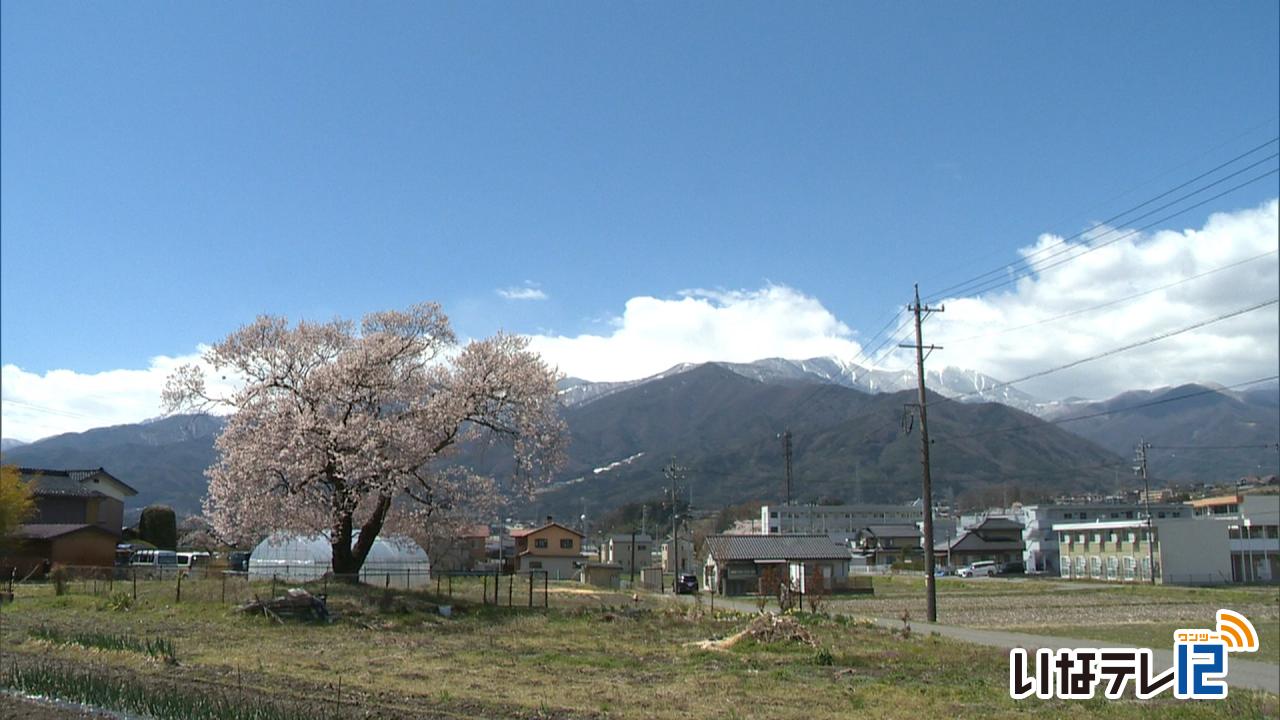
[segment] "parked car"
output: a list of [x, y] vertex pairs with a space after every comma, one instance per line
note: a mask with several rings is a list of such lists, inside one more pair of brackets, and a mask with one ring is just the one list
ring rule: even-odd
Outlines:
[[228, 569], [233, 572], [247, 572], [248, 569], [251, 552], [247, 551], [233, 551], [228, 556]]
[[698, 583], [696, 575], [692, 574], [680, 574], [677, 578], [674, 589], [676, 594], [696, 594], [698, 591]]
[[1025, 566], [1023, 562], [1018, 561], [1003, 563], [996, 574], [1000, 576], [1022, 575], [1025, 574]]
[[990, 577], [996, 574], [997, 568], [997, 564], [993, 561], [978, 561], [961, 568], [956, 573], [958, 576], [966, 578], [975, 577]]

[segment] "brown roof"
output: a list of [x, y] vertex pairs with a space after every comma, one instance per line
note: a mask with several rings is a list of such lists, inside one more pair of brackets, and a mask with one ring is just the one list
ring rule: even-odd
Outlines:
[[512, 530], [510, 534], [514, 538], [524, 537], [539, 532], [552, 526], [559, 527], [567, 531], [580, 537], [585, 537], [582, 533], [556, 522], [551, 522], [537, 528]]
[[113, 536], [116, 534], [100, 526], [85, 524], [30, 524], [17, 527], [13, 536], [23, 539], [34, 540], [49, 540], [85, 530], [90, 530], [105, 533]]
[[64, 495], [89, 497], [104, 494], [90, 488], [86, 481], [104, 479], [111, 481], [117, 484], [126, 496], [137, 495], [137, 490], [112, 475], [103, 468], [91, 469], [64, 469], [66, 470], [20, 467], [19, 471], [22, 481], [33, 483], [33, 493], [37, 495]]

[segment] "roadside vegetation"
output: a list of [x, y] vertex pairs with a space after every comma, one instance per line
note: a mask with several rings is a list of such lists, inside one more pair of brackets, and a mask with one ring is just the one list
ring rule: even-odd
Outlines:
[[[232, 603], [219, 601], [216, 587], [184, 589], [181, 603], [174, 602], [172, 582], [140, 581], [137, 601], [113, 604], [91, 594], [54, 595], [51, 586], [19, 586], [17, 603], [3, 607], [0, 674], [8, 686], [55, 693], [132, 712], [152, 712], [127, 702], [129, 697], [165, 697], [197, 718], [201, 708], [262, 708], [259, 717], [523, 718], [843, 718], [852, 716], [997, 718], [1021, 716], [1136, 718], [1150, 717], [1273, 718], [1280, 710], [1276, 696], [1233, 690], [1226, 702], [1186, 703], [1169, 697], [1143, 702], [1009, 700], [1006, 653], [910, 632], [885, 630], [856, 620], [794, 613], [804, 631], [762, 636], [748, 633], [752, 618], [700, 602], [687, 607], [653, 595], [597, 591], [574, 583], [550, 583], [548, 609], [522, 609], [517, 585], [512, 608], [479, 604], [480, 584], [457, 582], [453, 599], [416, 591], [330, 585], [330, 607], [340, 617], [332, 624], [281, 623], [267, 617], [237, 613]], [[876, 599], [835, 601], [831, 604], [906, 600], [912, 583], [893, 579]], [[171, 660], [132, 641], [163, 639]], [[118, 642], [75, 642], [75, 638], [129, 638]], [[266, 598], [270, 583], [248, 588]], [[966, 583], [956, 593], [983, 594]], [[451, 618], [438, 614], [443, 603], [452, 606]], [[737, 636], [735, 643], [705, 644]]]

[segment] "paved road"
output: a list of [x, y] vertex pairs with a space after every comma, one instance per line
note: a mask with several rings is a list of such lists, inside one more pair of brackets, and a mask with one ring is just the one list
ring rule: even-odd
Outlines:
[[[914, 632], [931, 633], [956, 640], [1005, 649], [1024, 648], [1031, 650], [1038, 648], [1056, 649], [1100, 646], [1100, 641], [1028, 634], [928, 623], [912, 619], [911, 624]], [[1280, 695], [1280, 668], [1277, 664], [1245, 659], [1233, 654], [1228, 661], [1229, 670], [1227, 682], [1230, 687], [1264, 691]], [[725, 607], [748, 613], [759, 612], [754, 602], [717, 597], [714, 602], [717, 607]], [[1153, 660], [1157, 668], [1168, 668], [1174, 664], [1172, 650], [1153, 649]], [[900, 629], [903, 621], [896, 619], [872, 618], [877, 625], [890, 629]], [[686, 602], [692, 602], [691, 596], [668, 596]], [[852, 613], [841, 613], [850, 617], [863, 617]]]

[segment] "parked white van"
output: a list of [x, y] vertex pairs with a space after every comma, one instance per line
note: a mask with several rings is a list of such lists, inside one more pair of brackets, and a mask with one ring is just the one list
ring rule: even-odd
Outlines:
[[960, 568], [956, 573], [958, 577], [991, 577], [996, 574], [998, 567], [996, 562], [992, 561], [977, 561], [965, 567]]
[[178, 561], [177, 552], [166, 550], [145, 549], [135, 551], [132, 555], [130, 561], [131, 566], [156, 568], [161, 569], [178, 567]]

